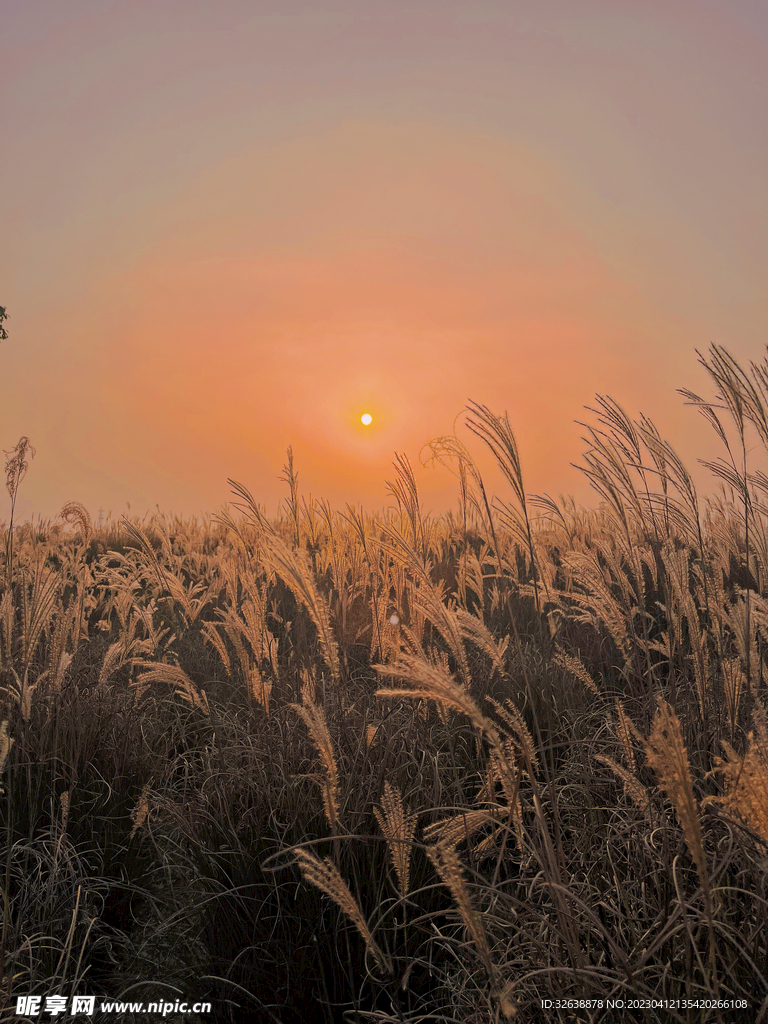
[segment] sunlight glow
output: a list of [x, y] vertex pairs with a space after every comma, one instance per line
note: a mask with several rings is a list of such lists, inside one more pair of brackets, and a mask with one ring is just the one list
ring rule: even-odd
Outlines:
[[364, 413], [361, 417], [361, 421], [364, 425], [369, 426], [372, 422], [372, 416], [368, 413]]

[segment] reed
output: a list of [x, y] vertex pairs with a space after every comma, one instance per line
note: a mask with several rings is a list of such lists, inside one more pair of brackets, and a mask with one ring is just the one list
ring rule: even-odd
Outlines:
[[[682, 392], [712, 426], [724, 458], [705, 460], [723, 490], [703, 498], [673, 447], [646, 416], [633, 417], [613, 398], [597, 395], [591, 406], [582, 469], [599, 497], [595, 509], [525, 492], [522, 457], [508, 416], [472, 402], [467, 433], [498, 458], [507, 497], [489, 494], [470, 449], [457, 437], [436, 439], [425, 454], [456, 469], [458, 510], [447, 516], [425, 515], [410, 461], [398, 453], [389, 489], [396, 507], [376, 514], [302, 497], [291, 448], [283, 471], [290, 497], [272, 520], [245, 486], [230, 480], [236, 505], [201, 523], [161, 515], [96, 523], [76, 501], [45, 527], [14, 522], [13, 503], [33, 448], [16, 446], [6, 467], [12, 503], [0, 592], [0, 799], [4, 1021], [13, 1019], [16, 994], [78, 989], [86, 968], [95, 992], [114, 998], [156, 975], [186, 993], [215, 999], [217, 1020], [397, 1021], [527, 1019], [605, 1021], [585, 1000], [638, 998], [638, 1020], [728, 1024], [738, 1010], [767, 1022], [768, 722], [765, 693], [768, 616], [768, 477], [760, 464], [768, 448], [768, 360], [745, 368], [716, 345], [701, 360], [714, 389], [713, 398]], [[579, 1010], [543, 1008], [543, 999], [584, 1002]]]

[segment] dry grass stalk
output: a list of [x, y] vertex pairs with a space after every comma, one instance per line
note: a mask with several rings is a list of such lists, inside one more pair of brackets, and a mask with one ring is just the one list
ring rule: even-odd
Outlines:
[[34, 575], [22, 569], [20, 575], [20, 587], [22, 624], [20, 640], [21, 644], [21, 672], [25, 674], [43, 633], [49, 631], [55, 614], [57, 601], [60, 595], [61, 583], [59, 575], [45, 566], [39, 557], [34, 566]]
[[[368, 537], [368, 525], [362, 511], [358, 512], [354, 507], [347, 503], [347, 512], [340, 514], [351, 527], [353, 535], [360, 541], [362, 558], [367, 567], [367, 571], [360, 581], [364, 588], [370, 587], [372, 623], [370, 655], [371, 661], [375, 658], [377, 651], [381, 652], [382, 659], [386, 661], [388, 654], [386, 649], [392, 644], [385, 644], [381, 631], [383, 622], [387, 614], [387, 602], [384, 595], [388, 589], [384, 584], [389, 572], [381, 566], [381, 553], [373, 537]], [[326, 516], [330, 524], [330, 508]]]
[[478, 729], [485, 733], [491, 743], [501, 750], [501, 742], [499, 734], [492, 721], [482, 714], [474, 701], [465, 688], [457, 683], [446, 669], [428, 663], [421, 658], [403, 655], [395, 665], [375, 666], [377, 674], [401, 679], [412, 684], [413, 689], [383, 689], [376, 691], [376, 697], [406, 697], [432, 700], [466, 715]]
[[386, 601], [382, 600], [378, 603], [379, 613], [378, 627], [374, 634], [374, 639], [372, 645], [372, 659], [379, 651], [382, 661], [387, 662], [397, 658], [401, 650], [402, 630], [399, 615], [388, 612]]
[[414, 653], [420, 649], [423, 630], [423, 621], [428, 621], [438, 631], [445, 641], [456, 664], [458, 674], [464, 686], [468, 689], [471, 684], [470, 668], [463, 642], [464, 638], [472, 639], [479, 647], [488, 651], [496, 664], [503, 670], [502, 656], [504, 648], [498, 648], [491, 636], [479, 620], [463, 611], [449, 607], [444, 601], [444, 585], [433, 581], [430, 575], [431, 566], [422, 554], [391, 524], [386, 524], [385, 531], [391, 543], [382, 544], [383, 549], [404, 569], [415, 577], [415, 583], [409, 591], [409, 601], [413, 620], [422, 619], [422, 624], [417, 637], [411, 638], [410, 645]]
[[298, 549], [300, 542], [298, 490], [298, 475], [294, 470], [293, 455], [292, 446], [289, 446], [286, 451], [288, 462], [283, 468], [283, 475], [279, 478], [289, 485], [290, 495], [289, 499], [286, 499], [286, 505], [293, 521], [295, 543]]
[[97, 684], [99, 688], [103, 687], [109, 679], [125, 662], [125, 646], [123, 641], [118, 641], [110, 645], [105, 654], [100, 671]]
[[138, 552], [143, 555], [145, 564], [156, 580], [158, 585], [158, 594], [163, 595], [168, 589], [165, 570], [158, 560], [152, 544], [146, 532], [138, 524], [123, 517], [120, 525], [132, 542], [138, 545]]
[[146, 690], [149, 683], [158, 682], [168, 684], [189, 703], [210, 716], [210, 711], [205, 691], [198, 690], [194, 683], [180, 667], [164, 663], [153, 663], [138, 659], [133, 659], [134, 664], [147, 669], [138, 678], [134, 684], [137, 692], [137, 701]]
[[760, 683], [760, 662], [756, 636], [751, 624], [751, 608], [747, 601], [747, 593], [754, 601], [754, 593], [736, 587], [737, 598], [727, 611], [727, 623], [732, 630], [738, 652], [744, 666], [749, 666], [749, 671], [746, 675], [751, 692], [756, 696]]
[[736, 726], [741, 698], [745, 688], [746, 677], [740, 658], [729, 658], [721, 661], [724, 694], [729, 721], [730, 732], [732, 739], [735, 734]]
[[151, 790], [150, 784], [146, 783], [143, 787], [136, 805], [130, 812], [131, 819], [133, 823], [133, 827], [129, 838], [133, 838], [139, 828], [141, 828], [148, 818], [150, 811], [149, 797]]
[[[8, 721], [7, 719], [0, 722], [0, 772], [2, 772], [9, 753], [15, 739], [8, 734]], [[0, 783], [0, 796], [5, 791]]]
[[[245, 645], [243, 637], [247, 637], [247, 629], [243, 621], [233, 607], [225, 610], [217, 609], [217, 613], [223, 620], [222, 625], [234, 647], [243, 672], [246, 676], [252, 664], [252, 657]], [[216, 642], [213, 638], [214, 627], [210, 624], [204, 624], [212, 627], [210, 632], [206, 630], [206, 635], [216, 646]], [[221, 650], [218, 648], [221, 655]]]
[[[485, 699], [495, 708], [496, 712], [510, 730], [519, 745], [524, 763], [527, 770], [538, 768], [538, 761], [535, 751], [533, 739], [522, 715], [511, 699], [506, 699], [503, 706], [490, 696]], [[512, 757], [513, 762], [519, 759], [519, 754]]]
[[73, 501], [65, 504], [58, 515], [66, 522], [75, 522], [80, 528], [84, 544], [87, 543], [92, 532], [92, 524], [90, 515], [84, 505], [77, 501]]
[[658, 776], [662, 787], [671, 800], [682, 828], [689, 849], [696, 865], [700, 880], [705, 893], [709, 894], [709, 880], [699, 816], [699, 808], [693, 792], [693, 787], [687, 753], [683, 740], [680, 722], [674, 711], [661, 697], [657, 696], [658, 709], [646, 747], [648, 762]]
[[[572, 604], [585, 608], [585, 614], [580, 617], [596, 624], [599, 623], [610, 635], [627, 664], [632, 662], [632, 646], [626, 611], [613, 595], [611, 588], [612, 582], [609, 575], [605, 572], [596, 551], [567, 551], [563, 556], [563, 562], [573, 577], [574, 585], [583, 588], [585, 594], [573, 593], [568, 596]], [[622, 589], [626, 590], [626, 576], [621, 570], [617, 582], [625, 584]], [[601, 554], [607, 557], [607, 549], [601, 549]]]
[[452, 677], [445, 666], [430, 665], [421, 658], [403, 655], [394, 666], [376, 666], [376, 671], [381, 675], [403, 679], [412, 684], [412, 689], [401, 688], [383, 689], [376, 691], [376, 696], [386, 698], [403, 697], [434, 701], [444, 713], [446, 709], [451, 708], [467, 716], [475, 727], [484, 734], [496, 756], [500, 780], [510, 806], [514, 805], [518, 791], [518, 783], [514, 760], [510, 758], [498, 730], [492, 721], [481, 713], [475, 702], [463, 686], [459, 685]]
[[443, 818], [424, 827], [424, 839], [428, 842], [434, 842], [448, 848], [455, 848], [459, 843], [469, 840], [480, 828], [489, 823], [497, 824], [502, 816], [501, 809], [497, 807], [469, 809], [458, 814]]
[[300, 671], [301, 684], [300, 682], [300, 692], [303, 705], [309, 706], [317, 703], [316, 694], [316, 682], [314, 674], [307, 669], [303, 668]]
[[11, 511], [6, 542], [6, 576], [9, 589], [13, 576], [13, 524], [15, 507], [19, 486], [28, 468], [27, 453], [29, 452], [32, 458], [37, 454], [28, 437], [22, 436], [14, 449], [4, 451], [9, 457], [5, 464], [6, 480], [6, 487], [11, 498]]
[[359, 906], [333, 862], [328, 857], [321, 861], [306, 849], [295, 849], [296, 860], [306, 881], [314, 885], [333, 900], [349, 918], [361, 934], [369, 951], [383, 972], [389, 975], [393, 972], [392, 960], [376, 943]]
[[750, 589], [749, 596], [751, 603], [751, 626], [747, 627], [751, 640], [751, 652], [749, 664], [751, 671], [751, 677], [750, 690], [758, 708], [762, 699], [762, 694], [761, 690], [765, 682], [765, 673], [764, 662], [758, 647], [758, 636], [760, 639], [762, 648], [764, 652], [768, 635], [768, 600]]
[[[99, 686], [103, 686], [114, 672], [130, 661], [132, 663], [142, 655], [151, 657], [156, 651], [163, 637], [168, 634], [169, 630], [156, 630], [153, 624], [151, 610], [140, 607], [134, 604], [129, 593], [119, 595], [114, 606], [114, 610], [121, 627], [121, 637], [108, 648], [99, 676]], [[143, 640], [136, 634], [141, 625], [145, 627], [148, 638]]]
[[340, 668], [337, 644], [332, 631], [328, 608], [324, 598], [317, 588], [304, 554], [298, 550], [292, 550], [276, 535], [264, 535], [264, 559], [285, 582], [299, 602], [305, 606], [316, 628], [321, 649], [334, 681], [338, 683], [340, 679]]
[[387, 843], [391, 859], [398, 878], [401, 895], [405, 897], [409, 890], [409, 877], [412, 842], [418, 820], [418, 814], [410, 814], [404, 805], [400, 791], [386, 780], [380, 809], [374, 807], [374, 814]]
[[263, 678], [257, 666], [252, 665], [246, 677], [249, 695], [254, 701], [264, 708], [265, 713], [269, 718], [270, 711], [269, 702], [272, 689], [272, 682]]
[[418, 657], [422, 654], [426, 620], [423, 614], [416, 608], [411, 609], [411, 625], [400, 624], [399, 647], [395, 653], [398, 654], [402, 651]]
[[690, 590], [687, 590], [683, 606], [683, 612], [688, 624], [694, 671], [694, 675], [699, 703], [700, 713], [704, 718], [707, 699], [709, 682], [709, 651], [707, 637], [707, 632], [701, 625], [700, 619]]
[[493, 666], [500, 675], [504, 675], [505, 667], [504, 659], [509, 643], [509, 636], [505, 636], [501, 641], [497, 643], [487, 627], [477, 616], [461, 608], [457, 608], [455, 612], [463, 637], [471, 642], [482, 652], [490, 658]]
[[267, 609], [266, 602], [260, 594], [256, 594], [243, 601], [241, 609], [243, 625], [241, 625], [241, 629], [250, 646], [257, 663], [267, 660], [271, 660], [273, 648], [276, 644], [276, 640], [267, 627], [266, 622]]
[[434, 846], [427, 848], [427, 854], [443, 883], [448, 887], [460, 913], [462, 920], [485, 964], [489, 975], [494, 975], [490, 950], [480, 915], [473, 907], [459, 857], [453, 843], [439, 842]]
[[326, 817], [332, 828], [336, 828], [339, 817], [338, 771], [332, 742], [322, 707], [315, 704], [306, 682], [302, 689], [303, 705], [294, 704], [290, 705], [301, 717], [320, 756], [325, 772], [322, 787], [323, 804]]
[[36, 454], [36, 450], [27, 437], [22, 436], [16, 446], [9, 451], [7, 449], [4, 453], [10, 457], [5, 462], [6, 486], [9, 494], [12, 498], [18, 489], [19, 484], [25, 475], [29, 465], [26, 459], [28, 451], [33, 459]]
[[607, 765], [623, 783], [625, 791], [642, 812], [647, 816], [650, 802], [647, 791], [637, 778], [634, 771], [630, 772], [607, 755], [595, 755], [595, 759]]
[[472, 681], [467, 657], [462, 638], [462, 629], [456, 612], [446, 606], [441, 589], [435, 586], [430, 580], [420, 580], [418, 588], [411, 597], [412, 606], [423, 614], [444, 639], [455, 661], [458, 674], [464, 686], [469, 689]]
[[206, 640], [217, 650], [227, 673], [231, 673], [231, 666], [229, 654], [221, 636], [217, 629], [215, 624], [210, 622], [202, 622], [200, 625], [201, 631]]
[[768, 763], [768, 718], [764, 709], [761, 703], [756, 703], [753, 707], [752, 714], [753, 722], [757, 739], [758, 748], [765, 763]]
[[495, 996], [499, 1001], [499, 1007], [507, 1018], [517, 1012], [506, 994], [500, 996], [501, 988], [480, 914], [474, 908], [462, 868], [460, 859], [453, 845], [439, 841], [435, 846], [428, 847], [426, 852], [443, 883], [450, 891], [463, 922], [482, 961]]
[[366, 748], [370, 750], [372, 747], [377, 746], [380, 742], [380, 724], [370, 723], [366, 725], [365, 740]]
[[727, 810], [738, 814], [749, 827], [768, 843], [768, 762], [764, 753], [755, 741], [754, 734], [750, 732], [748, 750], [741, 758], [726, 741], [722, 741], [727, 760], [718, 759], [718, 767], [714, 770], [723, 774], [726, 785], [726, 794], [723, 798], [707, 797], [705, 803], [718, 802]]
[[62, 814], [56, 846], [56, 850], [55, 855], [57, 859], [61, 856], [61, 850], [66, 838], [66, 833], [69, 819], [70, 805], [70, 792], [67, 790], [60, 794], [60, 801]]
[[74, 657], [67, 652], [62, 651], [59, 655], [57, 663], [52, 663], [41, 675], [38, 679], [38, 683], [42, 683], [43, 679], [48, 679], [52, 690], [56, 691], [60, 691], [64, 676]]
[[600, 692], [596, 684], [585, 667], [581, 659], [568, 654], [558, 645], [552, 659], [553, 663], [562, 668], [585, 685], [586, 688], [599, 697]]
[[[462, 598], [465, 609], [467, 604], [466, 592], [471, 591], [475, 598], [475, 607], [474, 616], [483, 623], [484, 609], [484, 577], [481, 559], [473, 553], [465, 553], [459, 565], [460, 576], [458, 582], [459, 592]], [[487, 552], [487, 547], [484, 543], [481, 557], [485, 559]]]
[[409, 524], [413, 547], [424, 558], [429, 547], [430, 529], [428, 518], [423, 516], [421, 512], [417, 488], [412, 468], [406, 454], [395, 453], [395, 460], [394, 464], [397, 476], [396, 482], [386, 481], [388, 492], [396, 499], [401, 514], [401, 518], [406, 517]]
[[72, 655], [65, 650], [67, 646], [72, 640], [72, 646], [76, 647], [80, 639], [78, 635], [79, 602], [75, 600], [70, 600], [65, 608], [60, 607], [53, 631], [49, 638], [49, 648], [46, 668], [38, 679], [39, 684], [47, 677], [51, 690], [60, 691], [64, 675], [72, 660]]
[[[31, 717], [31, 710], [32, 700], [37, 688], [35, 684], [29, 686], [28, 679], [28, 675], [25, 671], [23, 683], [20, 688], [21, 692], [21, 708], [23, 720], [29, 724]], [[14, 675], [18, 681], [18, 677], [14, 671]]]
[[0, 628], [2, 632], [2, 653], [4, 662], [11, 662], [13, 640], [14, 624], [14, 611], [13, 592], [10, 586], [7, 587], [0, 600]]
[[616, 732], [621, 742], [629, 769], [632, 775], [636, 775], [636, 762], [632, 740], [634, 739], [641, 743], [643, 742], [641, 734], [626, 712], [620, 699], [616, 696], [615, 701], [617, 716]]
[[[488, 768], [475, 799], [476, 804], [491, 804], [491, 813], [504, 812], [511, 819], [515, 829], [515, 836], [520, 854], [524, 854], [524, 833], [522, 813], [522, 801], [520, 793], [520, 780], [524, 765], [520, 755], [516, 753], [510, 740], [504, 740], [505, 754], [502, 760], [494, 749], [490, 750]], [[501, 825], [498, 830], [492, 833], [475, 848], [474, 852], [479, 855], [492, 848], [502, 829]], [[503, 793], [507, 803], [505, 808], [496, 802], [495, 786], [496, 782], [501, 784]], [[513, 775], [512, 769], [516, 767], [518, 772]]]
[[[506, 525], [528, 550], [531, 561], [537, 611], [540, 607], [538, 563], [531, 528], [531, 523], [517, 442], [507, 412], [502, 416], [495, 415], [484, 405], [471, 401], [466, 410], [471, 414], [467, 419], [467, 427], [488, 446], [503, 474], [513, 489], [519, 509], [497, 501], [494, 507], [501, 513]], [[494, 545], [499, 555], [496, 539]]]
[[483, 723], [491, 729], [500, 746], [500, 737], [493, 724], [479, 710], [465, 688], [456, 682], [450, 672], [448, 655], [443, 652], [434, 653], [434, 663], [426, 662], [420, 651], [411, 655], [402, 654], [394, 666], [375, 666], [376, 672], [404, 679], [419, 688], [415, 690], [394, 689], [377, 691], [375, 696], [390, 697], [399, 696], [419, 699], [419, 709], [425, 708], [429, 699], [434, 701], [441, 721], [447, 727], [450, 722], [449, 712], [451, 708], [467, 715], [477, 728], [483, 729]]

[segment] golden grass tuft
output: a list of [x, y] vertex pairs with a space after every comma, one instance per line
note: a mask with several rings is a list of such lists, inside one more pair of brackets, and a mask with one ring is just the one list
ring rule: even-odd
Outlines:
[[418, 814], [410, 814], [404, 805], [400, 791], [386, 780], [380, 809], [374, 806], [374, 814], [387, 843], [393, 866], [397, 875], [401, 894], [404, 898], [408, 894], [410, 865], [413, 838], [418, 820]]
[[535, 750], [533, 739], [522, 715], [511, 699], [506, 699], [503, 705], [490, 697], [486, 697], [487, 701], [492, 704], [496, 712], [510, 731], [520, 749], [521, 755], [516, 753], [512, 760], [518, 761], [521, 757], [527, 771], [531, 771], [538, 767], [538, 759]]
[[693, 786], [687, 753], [683, 740], [680, 722], [673, 709], [659, 694], [657, 700], [658, 709], [646, 747], [648, 762], [658, 776], [662, 787], [671, 800], [682, 828], [687, 845], [696, 865], [700, 880], [705, 892], [709, 894], [709, 880], [699, 816], [699, 808], [693, 792]]
[[66, 522], [75, 522], [80, 528], [84, 542], [87, 543], [92, 532], [92, 524], [90, 515], [84, 505], [76, 501], [72, 501], [65, 504], [58, 515]]
[[607, 755], [595, 755], [595, 759], [607, 765], [622, 782], [626, 793], [647, 817], [649, 806], [649, 797], [647, 791], [633, 772], [629, 771]]
[[489, 808], [469, 809], [457, 814], [443, 818], [424, 827], [424, 841], [440, 844], [447, 848], [455, 848], [459, 843], [469, 840], [480, 828], [489, 823], [498, 824], [501, 817], [500, 809], [493, 807]]
[[637, 774], [636, 760], [632, 740], [634, 739], [641, 743], [643, 742], [641, 734], [626, 712], [620, 699], [616, 696], [615, 703], [617, 717], [616, 732], [622, 744], [626, 761], [633, 776]]
[[272, 689], [272, 681], [263, 678], [261, 673], [256, 665], [252, 665], [249, 670], [246, 679], [249, 696], [263, 708], [268, 717], [270, 713], [270, 696]]
[[145, 661], [141, 659], [135, 659], [133, 663], [148, 670], [141, 673], [134, 684], [137, 703], [146, 691], [148, 684], [157, 682], [169, 684], [185, 701], [210, 716], [210, 709], [205, 691], [198, 689], [186, 673], [180, 667], [164, 663], [154, 663]]
[[335, 830], [339, 817], [338, 769], [332, 741], [323, 709], [314, 702], [309, 683], [305, 680], [302, 690], [303, 704], [292, 704], [291, 706], [299, 715], [306, 725], [313, 743], [318, 751], [325, 771], [325, 775], [321, 786], [324, 811], [329, 824]]
[[363, 938], [369, 951], [376, 961], [382, 971], [388, 975], [392, 974], [393, 968], [391, 959], [376, 943], [359, 906], [337, 868], [327, 856], [321, 861], [313, 854], [307, 850], [298, 847], [295, 851], [295, 858], [306, 881], [314, 885], [333, 900], [354, 924]]
[[[429, 664], [421, 658], [402, 655], [395, 665], [376, 666], [376, 671], [381, 675], [403, 679], [411, 684], [412, 688], [393, 688], [376, 690], [376, 696], [384, 698], [406, 697], [434, 701], [447, 725], [447, 712], [450, 708], [467, 716], [475, 727], [483, 733], [490, 745], [493, 762], [510, 808], [516, 807], [519, 788], [515, 755], [508, 748], [494, 723], [480, 711], [476, 703], [464, 687], [455, 681], [445, 666]], [[528, 741], [532, 752], [532, 744], [528, 735]]]
[[728, 714], [730, 733], [732, 738], [735, 733], [742, 694], [745, 692], [746, 677], [740, 658], [729, 658], [722, 661], [721, 665], [726, 709]]
[[460, 914], [461, 918], [485, 964], [489, 974], [493, 974], [490, 950], [481, 917], [473, 906], [459, 857], [454, 845], [449, 842], [440, 842], [427, 848], [427, 854], [444, 885], [449, 889]]
[[507, 1018], [516, 1015], [517, 1011], [509, 995], [509, 987], [502, 989], [493, 960], [482, 918], [473, 905], [460, 860], [454, 846], [445, 842], [440, 842], [427, 848], [427, 855], [443, 883], [450, 891], [461, 918], [482, 961], [500, 1012]]
[[297, 599], [307, 610], [316, 628], [320, 647], [333, 679], [337, 684], [340, 680], [340, 667], [337, 644], [333, 635], [327, 603], [317, 587], [304, 553], [290, 548], [275, 534], [264, 534], [263, 539], [264, 546], [263, 559], [284, 581]]
[[216, 649], [228, 674], [231, 672], [231, 664], [229, 654], [223, 640], [214, 623], [208, 622], [201, 622], [200, 627], [201, 631], [206, 640]]
[[467, 716], [477, 728], [483, 732], [496, 747], [501, 747], [500, 736], [492, 721], [482, 714], [465, 687], [456, 682], [446, 668], [430, 664], [422, 658], [407, 655], [403, 655], [394, 665], [378, 665], [374, 667], [379, 675], [399, 678], [411, 684], [411, 689], [399, 688], [381, 689], [376, 692], [376, 696], [384, 698], [405, 697], [432, 700], [443, 707], [451, 708]]
[[587, 670], [580, 658], [567, 654], [562, 648], [558, 646], [552, 660], [554, 664], [559, 666], [583, 683], [587, 689], [591, 691], [594, 695], [599, 696], [600, 692], [595, 682]]
[[765, 752], [760, 750], [753, 733], [750, 733], [748, 749], [743, 757], [738, 755], [726, 741], [721, 741], [726, 754], [726, 759], [718, 759], [718, 766], [715, 770], [723, 775], [726, 786], [726, 793], [724, 797], [706, 797], [705, 803], [718, 803], [726, 810], [736, 814], [768, 844], [768, 765], [766, 761]]

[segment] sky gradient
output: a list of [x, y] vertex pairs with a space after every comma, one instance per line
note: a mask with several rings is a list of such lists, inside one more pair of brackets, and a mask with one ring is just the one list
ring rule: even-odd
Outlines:
[[[583, 418], [596, 392], [613, 396], [632, 414], [647, 413], [688, 462], [720, 455], [710, 430], [674, 389], [712, 392], [694, 352], [716, 341], [747, 362], [765, 356], [768, 254], [768, 6], [759, 2], [564, 0], [303, 3], [246, 1], [0, 0], [0, 224], [0, 304], [7, 306], [9, 339], [0, 344], [0, 448], [8, 450], [25, 434], [38, 451], [20, 490], [17, 515], [53, 517], [66, 501], [79, 500], [91, 511], [213, 512], [231, 498], [226, 478], [240, 480], [272, 514], [286, 490], [278, 478], [291, 444], [302, 494], [382, 508], [396, 450], [417, 465], [423, 444], [451, 431], [469, 398], [510, 414], [529, 490], [596, 500], [578, 472]], [[440, 511], [455, 503], [456, 486], [445, 470], [417, 470], [425, 507]], [[486, 469], [490, 464], [458, 419], [456, 429]], [[508, 498], [500, 479], [489, 471], [489, 486]]]

